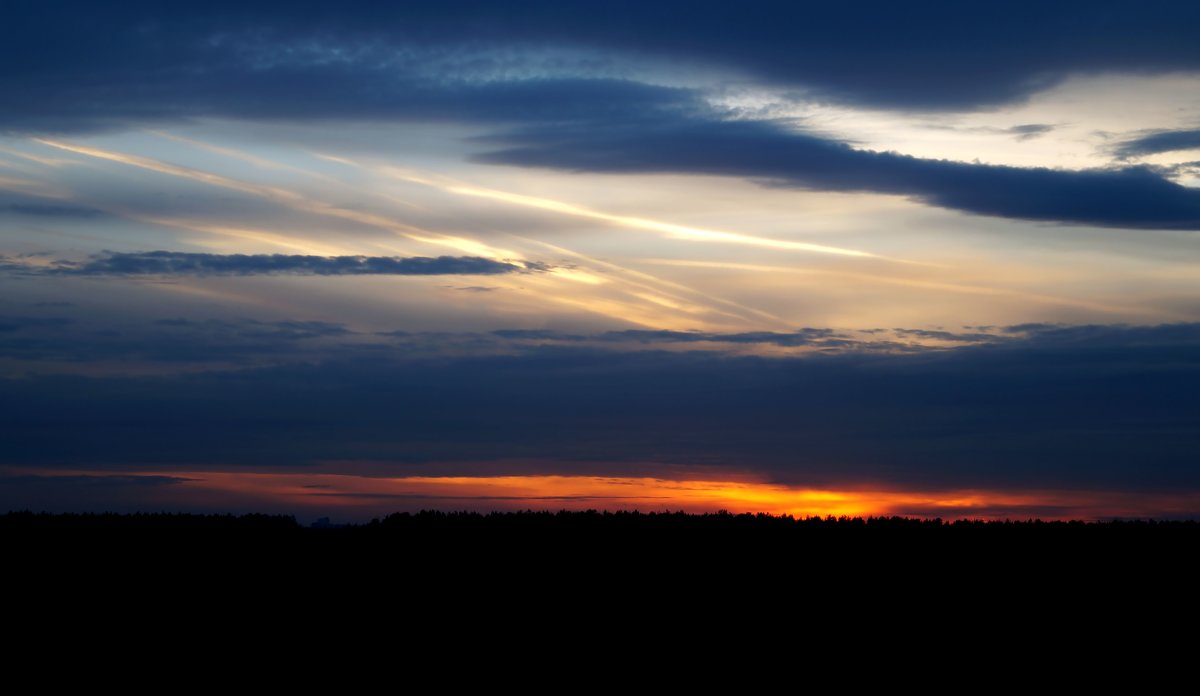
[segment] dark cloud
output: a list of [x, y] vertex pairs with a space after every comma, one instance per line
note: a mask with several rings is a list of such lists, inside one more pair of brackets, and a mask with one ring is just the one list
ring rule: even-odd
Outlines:
[[1058, 329], [1069, 328], [1063, 325], [1047, 323], [1034, 322], [1032, 323], [1025, 323], [1003, 327], [999, 328], [1003, 332], [1009, 334], [1050, 332]]
[[[478, 75], [525, 77], [569, 65], [582, 72], [606, 65], [615, 54], [634, 61], [649, 58], [735, 70], [758, 81], [810, 89], [822, 97], [881, 106], [929, 109], [973, 107], [1016, 100], [1069, 74], [1111, 71], [1163, 72], [1200, 69], [1200, 52], [1192, 30], [1200, 23], [1200, 10], [1192, 3], [1156, 0], [1132, 4], [1119, 0], [964, 4], [945, 0], [911, 4], [871, 0], [849, 4], [752, 2], [612, 0], [601, 13], [584, 2], [533, 0], [518, 5], [485, 1], [379, 3], [351, 0], [339, 3], [211, 0], [202, 4], [129, 2], [101, 6], [81, 0], [15, 1], [8, 3], [0, 36], [0, 124], [36, 130], [123, 125], [133, 121], [211, 116], [311, 118], [316, 117], [484, 117], [557, 118], [563, 113], [555, 100], [521, 92], [531, 85], [492, 85]], [[621, 108], [620, 103], [592, 101], [561, 101], [566, 110]], [[528, 66], [530, 53], [544, 56]]]
[[1194, 460], [1200, 444], [1200, 324], [1145, 327], [1093, 326], [1026, 328], [997, 343], [906, 354], [848, 352], [804, 358], [733, 357], [708, 350], [675, 352], [602, 350], [583, 346], [534, 346], [511, 355], [405, 357], [397, 352], [328, 354], [321, 362], [159, 377], [31, 377], [8, 381], [0, 392], [1, 465], [138, 466], [166, 467], [205, 464], [299, 467], [322, 461], [370, 460], [393, 472], [438, 474], [446, 461], [542, 460], [559, 462], [562, 471], [612, 469], [628, 475], [640, 465], [747, 471], [775, 480], [809, 485], [859, 483], [902, 486], [1119, 488], [1125, 490], [1200, 490], [1200, 470]]
[[[481, 123], [532, 123], [644, 118], [661, 109], [679, 109], [699, 103], [694, 92], [587, 74], [552, 76], [514, 69], [503, 46], [463, 48], [456, 36], [440, 41], [405, 40], [403, 31], [384, 35], [371, 28], [346, 29], [340, 34], [329, 24], [302, 26], [303, 8], [287, 7], [299, 22], [288, 31], [274, 18], [238, 16], [236, 11], [224, 18], [230, 23], [158, 21], [154, 11], [130, 20], [142, 28], [111, 27], [109, 37], [99, 38], [94, 27], [81, 28], [80, 45], [97, 44], [87, 65], [47, 55], [48, 45], [31, 46], [22, 58], [24, 71], [17, 75], [0, 75], [0, 85], [11, 98], [0, 104], [0, 129], [37, 133], [123, 129], [137, 125], [209, 117], [279, 120], [419, 121]], [[70, 36], [74, 25], [69, 21], [54, 31]], [[124, 45], [109, 43], [122, 36]], [[113, 18], [98, 18], [105, 25]]]
[[[543, 330], [498, 330], [489, 334], [397, 331], [358, 333], [339, 323], [307, 320], [264, 321], [253, 319], [210, 319], [162, 318], [149, 323], [77, 322], [68, 319], [0, 316], [0, 358], [20, 362], [20, 372], [61, 364], [154, 367], [164, 370], [200, 364], [213, 367], [282, 364], [346, 359], [366, 351], [395, 359], [416, 356], [463, 356], [538, 349], [543, 344], [623, 350], [644, 350], [680, 344], [715, 351], [720, 344], [804, 347], [829, 352], [922, 350], [921, 346], [878, 339], [861, 340], [826, 329], [805, 328], [792, 332], [760, 332], [726, 333], [635, 330], [580, 334]], [[957, 339], [962, 342], [976, 340], [964, 334]], [[987, 334], [981, 340], [1002, 340]]]
[[73, 323], [72, 319], [57, 317], [6, 316], [0, 316], [0, 332], [15, 332], [23, 329], [38, 328], [60, 328]]
[[1057, 127], [1047, 124], [1023, 124], [1006, 129], [1005, 132], [1014, 136], [1020, 141], [1031, 140], [1053, 131]]
[[[272, 364], [290, 361], [314, 361], [328, 357], [327, 341], [354, 337], [354, 332], [340, 324], [317, 321], [263, 321], [251, 319], [215, 320], [160, 319], [148, 325], [105, 322], [104, 327], [57, 318], [0, 317], [0, 359], [19, 361], [25, 370], [46, 364], [59, 364], [152, 367], [174, 367], [197, 365], [218, 367]], [[70, 323], [72, 331], [63, 330]]]
[[1182, 130], [1160, 131], [1121, 143], [1115, 151], [1118, 156], [1125, 157], [1134, 157], [1188, 149], [1200, 149], [1200, 129], [1195, 130]]
[[29, 473], [8, 473], [0, 470], [0, 510], [31, 510], [38, 512], [45, 510], [94, 512], [115, 511], [128, 512], [163, 509], [163, 503], [158, 496], [171, 488], [194, 480], [186, 477], [148, 474], [61, 474], [45, 475]]
[[126, 487], [130, 486], [151, 487], [180, 484], [193, 480], [185, 477], [140, 474], [122, 475], [116, 474], [94, 475], [80, 474], [76, 475], [58, 474], [50, 475], [22, 474], [20, 475], [0, 475], [0, 482], [7, 486], [51, 486], [56, 488], [65, 486], [95, 488], [102, 487]]
[[19, 258], [8, 257], [10, 256], [0, 255], [0, 272], [19, 274], [29, 273], [31, 266]]
[[[589, 336], [543, 329], [502, 329], [491, 332], [495, 335], [506, 339], [523, 340], [573, 341], [583, 341], [588, 340]], [[396, 332], [402, 335], [404, 332]]]
[[993, 342], [998, 339], [994, 334], [974, 332], [963, 333], [940, 330], [910, 329], [899, 328], [894, 330], [899, 335], [928, 339], [955, 342]]
[[518, 496], [488, 495], [473, 495], [467, 494], [449, 495], [399, 493], [358, 493], [336, 492], [315, 492], [306, 495], [318, 497], [353, 498], [383, 500], [419, 500], [442, 501], [530, 501], [579, 501], [602, 500], [664, 500], [670, 497], [645, 495], [639, 496], [569, 495], [522, 495]]
[[343, 325], [329, 322], [309, 320], [291, 320], [268, 322], [250, 319], [242, 319], [234, 321], [212, 320], [199, 321], [183, 319], [160, 319], [153, 324], [200, 333], [226, 332], [239, 337], [255, 339], [264, 338], [289, 340], [350, 335], [355, 333]]
[[524, 271], [522, 266], [478, 257], [379, 257], [359, 256], [259, 255], [192, 253], [165, 251], [126, 253], [109, 252], [82, 263], [60, 262], [41, 272], [62, 275], [273, 275], [282, 274], [305, 275], [490, 275]]
[[705, 121], [682, 118], [674, 123], [645, 127], [569, 128], [516, 132], [489, 139], [504, 147], [476, 157], [481, 162], [553, 168], [574, 171], [701, 174], [757, 178], [772, 184], [816, 190], [870, 192], [910, 196], [927, 204], [981, 215], [1112, 227], [1162, 229], [1200, 229], [1200, 191], [1170, 182], [1151, 168], [1098, 169], [1077, 171], [974, 164], [855, 149], [846, 144], [803, 133], [789, 131], [774, 123], [739, 121]]
[[7, 213], [21, 215], [43, 217], [76, 218], [92, 218], [103, 215], [102, 211], [91, 208], [70, 205], [21, 203], [0, 203], [0, 213]]

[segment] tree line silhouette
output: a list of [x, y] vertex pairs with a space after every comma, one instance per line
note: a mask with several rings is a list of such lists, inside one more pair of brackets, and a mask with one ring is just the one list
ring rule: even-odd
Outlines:
[[1090, 616], [1097, 596], [1135, 608], [1134, 617], [1195, 607], [1192, 565], [1200, 540], [1200, 522], [1139, 520], [1100, 522], [938, 520], [897, 517], [799, 518], [761, 514], [650, 512], [510, 512], [490, 513], [425, 511], [393, 514], [364, 524], [304, 526], [288, 515], [50, 514], [16, 512], [0, 515], [0, 539], [9, 597], [42, 597], [76, 611], [92, 598], [145, 605], [152, 599], [173, 607], [181, 596], [208, 606], [253, 606], [289, 617], [306, 598], [422, 602], [438, 596], [464, 611], [490, 612], [499, 607], [548, 607], [549, 602], [584, 596], [603, 613], [624, 616], [632, 606], [684, 612], [683, 596], [772, 613], [783, 606], [853, 606], [858, 613], [896, 613], [898, 621], [917, 621], [928, 606], [953, 614], [959, 601], [1002, 622], [1007, 615], [1030, 616], [1033, 607], [1052, 606], [1060, 615]]

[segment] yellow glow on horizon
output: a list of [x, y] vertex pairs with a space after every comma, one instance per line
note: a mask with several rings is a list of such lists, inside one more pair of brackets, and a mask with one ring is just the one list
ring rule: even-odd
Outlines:
[[[935, 516], [950, 519], [1047, 519], [1044, 510], [1055, 509], [1054, 519], [1092, 519], [1193, 514], [1200, 502], [1200, 494], [1123, 491], [962, 489], [952, 490], [845, 489], [803, 487], [752, 480], [711, 480], [691, 478], [537, 475], [386, 477], [367, 474], [297, 473], [171, 470], [139, 472], [135, 475], [177, 477], [180, 483], [158, 491], [165, 503], [203, 504], [215, 508], [239, 503], [250, 509], [293, 509], [319, 513], [336, 509], [342, 514], [381, 515], [400, 510], [432, 509], [453, 510], [615, 510], [757, 513], [803, 517]], [[38, 475], [97, 475], [97, 471], [38, 470]], [[350, 462], [338, 467], [355, 469]], [[17, 474], [26, 470], [5, 469]], [[128, 471], [113, 473], [128, 477]]]

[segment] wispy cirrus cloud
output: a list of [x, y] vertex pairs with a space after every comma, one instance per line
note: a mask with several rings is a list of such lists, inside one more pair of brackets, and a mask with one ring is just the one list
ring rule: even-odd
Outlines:
[[[660, 344], [722, 343], [731, 344], [763, 344], [792, 347], [813, 345], [827, 347], [862, 345], [861, 341], [852, 340], [847, 334], [824, 328], [803, 328], [792, 332], [771, 332], [767, 331], [732, 333], [725, 333], [694, 331], [640, 330], [611, 331], [593, 335], [575, 334], [546, 330], [517, 330], [509, 329], [493, 331], [493, 335], [510, 340], [547, 341], [570, 343], [575, 342], [589, 342], [651, 345]], [[989, 340], [996, 337], [988, 336]]]

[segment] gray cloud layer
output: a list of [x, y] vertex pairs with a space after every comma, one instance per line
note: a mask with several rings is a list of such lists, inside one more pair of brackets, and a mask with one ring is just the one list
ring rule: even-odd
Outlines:
[[324, 275], [491, 275], [524, 271], [522, 266], [479, 257], [377, 257], [363, 256], [259, 255], [192, 253], [168, 251], [149, 251], [128, 253], [109, 252], [82, 263], [61, 262], [37, 272], [63, 275]]
[[92, 218], [102, 216], [102, 212], [98, 210], [81, 206], [54, 204], [26, 203], [0, 203], [0, 213], [4, 213], [27, 216], [54, 218]]
[[[533, 345], [505, 355], [454, 355], [443, 338], [434, 353], [416, 354], [402, 343], [369, 350], [341, 345], [349, 333], [335, 325], [173, 322], [125, 339], [126, 349], [199, 360], [276, 352], [270, 366], [155, 378], [36, 376], [7, 381], [0, 393], [1, 464], [96, 466], [138, 463], [163, 467], [203, 464], [301, 465], [323, 460], [393, 461], [396, 472], [437, 473], [444, 461], [554, 460], [565, 474], [579, 461], [594, 470], [636, 471], [639, 462], [740, 469], [778, 480], [810, 484], [860, 482], [923, 486], [1119, 487], [1130, 490], [1200, 490], [1195, 454], [1200, 448], [1200, 325], [1016, 327], [1006, 340], [949, 350], [896, 353], [852, 350], [807, 358], [732, 357], [711, 351], [606, 350], [575, 344]], [[36, 347], [19, 343], [22, 333], [44, 338], [43, 351], [74, 336], [79, 360], [96, 359], [94, 337], [71, 324], [60, 328], [31, 326], [0, 336], [0, 355]], [[317, 341], [333, 347], [321, 353], [300, 348]], [[645, 337], [634, 335], [624, 345], [635, 346]], [[304, 357], [290, 365], [278, 355]]]

